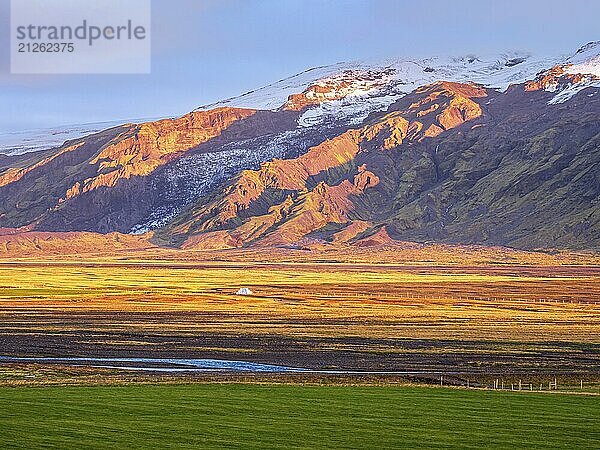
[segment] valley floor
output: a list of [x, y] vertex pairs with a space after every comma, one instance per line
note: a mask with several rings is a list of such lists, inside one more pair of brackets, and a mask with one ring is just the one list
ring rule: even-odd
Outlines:
[[[324, 371], [414, 372], [413, 381], [437, 383], [443, 375], [447, 384], [488, 386], [497, 378], [508, 385], [520, 382], [544, 387], [556, 377], [560, 385], [597, 384], [600, 379], [600, 268], [594, 260], [527, 254], [512, 255], [503, 250], [461, 252], [461, 260], [453, 261], [453, 253], [384, 252], [308, 255], [304, 251], [275, 255], [266, 253], [234, 252], [180, 256], [166, 253], [160, 258], [141, 255], [15, 260], [0, 261], [0, 325], [1, 357], [167, 358], [235, 360]], [[58, 382], [62, 380], [114, 376], [128, 379], [150, 375], [100, 367], [74, 368], [46, 361], [12, 362], [0, 362], [0, 382], [9, 384]], [[237, 295], [239, 288], [250, 288], [252, 295]], [[203, 375], [181, 374], [187, 379]]]
[[[340, 252], [272, 251], [267, 250], [194, 253], [171, 251], [0, 259], [0, 447], [127, 448], [594, 448], [600, 440], [600, 269], [597, 256], [530, 253], [496, 249], [439, 247], [434, 249], [408, 248]], [[259, 372], [253, 364], [279, 365], [271, 372]], [[216, 370], [189, 370], [198, 367], [215, 364]], [[251, 370], [223, 369], [229, 364]], [[242, 287], [251, 290], [249, 295], [237, 294]], [[288, 368], [311, 370], [287, 372]]]

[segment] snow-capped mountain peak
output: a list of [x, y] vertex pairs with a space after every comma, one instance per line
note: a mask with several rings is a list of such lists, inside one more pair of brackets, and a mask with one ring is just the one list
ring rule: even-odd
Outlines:
[[567, 63], [571, 65], [566, 70], [566, 72], [574, 74], [578, 73], [583, 74], [590, 74], [600, 78], [600, 41], [594, 41], [596, 42], [591, 42], [580, 48], [572, 57], [568, 58]]
[[371, 97], [379, 90], [388, 95], [392, 92], [399, 94], [407, 93], [419, 86], [441, 80], [460, 82], [471, 81], [485, 86], [504, 90], [511, 84], [522, 82], [532, 78], [539, 72], [565, 60], [559, 57], [538, 58], [522, 52], [509, 52], [498, 55], [485, 57], [473, 55], [454, 57], [435, 57], [419, 59], [401, 58], [378, 61], [362, 61], [346, 62], [313, 68], [247, 93], [218, 102], [201, 106], [197, 110], [205, 110], [220, 106], [244, 107], [258, 109], [276, 110], [286, 104], [291, 96], [303, 93], [315, 100], [320, 96], [322, 101], [337, 101], [346, 97]]
[[393, 102], [420, 86], [433, 83], [437, 81], [472, 82], [488, 87], [504, 90], [510, 85], [533, 79], [538, 73], [558, 63], [566, 63], [566, 57], [535, 57], [527, 53], [514, 51], [491, 56], [467, 55], [452, 57], [434, 57], [418, 59], [406, 58], [393, 58], [381, 61], [355, 61], [313, 68], [269, 85], [223, 101], [199, 107], [198, 110], [205, 110], [221, 106], [242, 107], [267, 110], [288, 109], [304, 111], [298, 122], [303, 127], [319, 125], [335, 116], [336, 120], [345, 119], [349, 123], [359, 123], [373, 112], [387, 109]]
[[579, 92], [589, 87], [600, 87], [600, 42], [597, 41], [586, 44], [565, 60], [538, 74], [534, 81], [527, 82], [526, 89], [543, 89], [549, 92], [555, 93], [555, 95], [549, 102], [549, 104], [558, 104], [563, 103], [570, 99]]

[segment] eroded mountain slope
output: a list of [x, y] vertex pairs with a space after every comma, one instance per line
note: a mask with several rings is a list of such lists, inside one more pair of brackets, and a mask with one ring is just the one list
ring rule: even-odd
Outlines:
[[600, 219], [598, 211], [600, 148], [600, 106], [597, 88], [587, 86], [566, 103], [552, 103], [555, 93], [526, 84], [516, 85], [502, 93], [471, 84], [441, 82], [420, 88], [393, 104], [387, 112], [371, 118], [363, 127], [349, 130], [313, 148], [298, 158], [267, 162], [258, 171], [245, 171], [220, 193], [200, 200], [196, 206], [172, 222], [159, 236], [173, 243], [202, 248], [255, 245], [296, 245], [312, 238], [333, 242], [357, 242], [382, 231], [390, 239], [512, 245], [524, 248], [557, 246], [577, 248], [595, 247], [600, 244]]

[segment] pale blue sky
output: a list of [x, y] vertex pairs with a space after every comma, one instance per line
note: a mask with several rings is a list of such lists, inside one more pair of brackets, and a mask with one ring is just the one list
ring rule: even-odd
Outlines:
[[238, 94], [314, 66], [349, 60], [398, 56], [460, 55], [467, 53], [492, 53], [510, 50], [523, 50], [538, 54], [557, 54], [570, 53], [586, 42], [599, 39], [600, 0], [409, 0], [153, 0], [152, 46], [152, 73], [148, 75], [88, 75], [17, 76], [9, 74], [9, 0], [0, 0], [0, 130], [4, 131], [107, 120], [180, 115], [200, 105]]

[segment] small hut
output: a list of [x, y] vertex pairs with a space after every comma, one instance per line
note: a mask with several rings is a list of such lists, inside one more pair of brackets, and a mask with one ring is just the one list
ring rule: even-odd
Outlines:
[[253, 293], [254, 292], [250, 289], [245, 287], [241, 288], [236, 292], [236, 295], [252, 295]]

